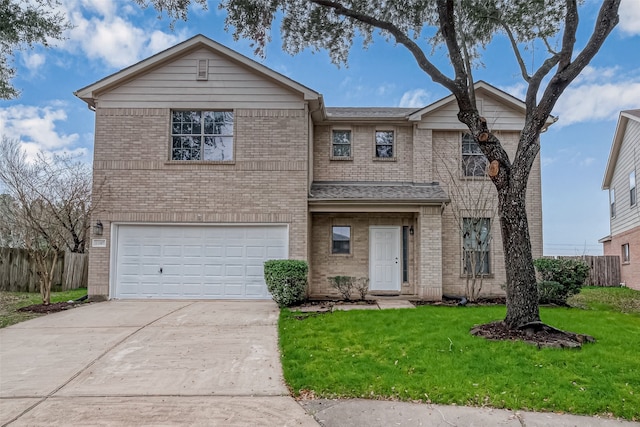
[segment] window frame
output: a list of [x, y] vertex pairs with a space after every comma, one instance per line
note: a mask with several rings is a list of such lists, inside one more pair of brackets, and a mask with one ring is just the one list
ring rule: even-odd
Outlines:
[[[236, 143], [235, 139], [236, 127], [236, 115], [234, 109], [170, 109], [169, 134], [169, 162], [180, 163], [234, 163], [235, 159]], [[230, 149], [231, 153], [230, 158], [214, 159], [203, 159], [205, 152], [204, 146], [207, 138], [222, 138], [221, 142], [224, 144], [230, 142]], [[175, 138], [188, 138], [193, 137], [199, 138], [199, 154], [200, 158], [194, 159], [188, 158], [175, 158], [176, 150], [185, 150], [184, 146], [176, 147], [176, 142]], [[193, 125], [194, 122], [189, 123], [181, 121], [177, 122], [175, 113], [200, 113], [200, 132], [196, 133], [174, 132], [176, 126]], [[231, 126], [225, 125], [224, 122], [221, 126], [226, 132], [215, 133], [215, 129], [218, 125], [215, 118], [216, 113], [230, 114], [231, 120]], [[204, 122], [204, 113], [209, 113], [213, 119], [213, 125], [214, 133], [207, 133]], [[230, 128], [231, 133], [227, 133]]]
[[616, 216], [616, 211], [615, 192], [615, 188], [611, 188], [609, 189], [610, 213], [610, 218], [615, 218]]
[[[394, 127], [376, 127], [373, 134], [373, 159], [376, 161], [395, 161], [397, 157], [397, 129]], [[391, 133], [392, 137], [391, 143], [379, 144], [378, 141], [378, 133]], [[391, 146], [391, 156], [387, 157], [378, 156], [378, 146]]]
[[[352, 243], [353, 239], [352, 234], [352, 229], [351, 225], [332, 224], [330, 231], [330, 255], [335, 256], [348, 256], [352, 255], [352, 249], [353, 251]], [[336, 233], [334, 230], [338, 228], [347, 228], [349, 233], [347, 242], [348, 246], [348, 252], [336, 252], [336, 240], [333, 239]]]
[[[353, 150], [354, 146], [353, 141], [353, 130], [349, 127], [332, 127], [330, 131], [330, 159], [333, 160], [343, 161], [346, 160], [353, 160]], [[349, 144], [335, 144], [334, 134], [337, 132], [349, 132]], [[334, 147], [337, 145], [349, 146], [349, 156], [336, 156], [335, 154]]]
[[[480, 146], [470, 133], [466, 132], [462, 132], [460, 137], [461, 173], [462, 177], [466, 179], [471, 179], [486, 178], [488, 177], [487, 173], [489, 162], [484, 153], [480, 150]], [[473, 159], [473, 170], [476, 171], [477, 167], [480, 163], [479, 159], [484, 158], [484, 168], [481, 174], [467, 174], [468, 170], [467, 163], [470, 163], [470, 160]], [[474, 144], [478, 147], [478, 151], [473, 151], [465, 153], [465, 146], [469, 146], [470, 144]], [[464, 159], [468, 158], [468, 160]]]
[[410, 226], [406, 225], [402, 227], [402, 279], [402, 283], [409, 283], [409, 257], [410, 235]]
[[621, 245], [621, 258], [622, 264], [629, 264], [630, 262], [630, 247], [629, 243], [626, 243]]
[[[493, 273], [492, 264], [491, 266], [492, 256], [491, 251], [492, 247], [491, 242], [492, 238], [491, 231], [491, 225], [492, 221], [490, 217], [463, 217], [462, 220], [461, 247], [462, 252], [461, 263], [463, 277], [477, 277], [490, 277]], [[486, 234], [485, 241], [479, 242], [480, 248], [474, 248], [472, 247], [468, 249], [466, 239], [467, 229], [466, 225], [467, 221], [479, 221], [486, 222]], [[487, 271], [479, 271], [475, 273], [468, 272], [468, 264], [470, 267], [470, 263], [466, 260], [469, 254], [475, 254], [472, 256], [480, 257], [480, 261], [476, 260], [476, 271], [479, 267]], [[472, 242], [472, 246], [476, 246], [476, 244]], [[486, 254], [482, 260], [483, 254]]]
[[629, 174], [629, 184], [630, 188], [629, 192], [630, 200], [630, 206], [634, 207], [637, 203], [637, 186], [636, 175], [635, 170], [632, 170]]

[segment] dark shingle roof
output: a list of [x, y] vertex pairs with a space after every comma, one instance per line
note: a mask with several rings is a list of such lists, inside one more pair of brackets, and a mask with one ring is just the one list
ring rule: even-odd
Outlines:
[[309, 197], [310, 201], [367, 201], [394, 202], [437, 203], [448, 202], [449, 198], [445, 191], [440, 187], [439, 183], [420, 184], [404, 182], [314, 182], [311, 188]]
[[400, 119], [404, 119], [417, 110], [416, 108], [375, 107], [326, 107], [327, 117], [330, 119], [379, 119], [383, 118]]

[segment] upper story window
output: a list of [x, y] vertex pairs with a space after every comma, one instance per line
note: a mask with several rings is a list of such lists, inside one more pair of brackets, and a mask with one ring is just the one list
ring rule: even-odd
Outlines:
[[636, 179], [635, 172], [635, 171], [632, 171], [629, 176], [630, 186], [630, 205], [633, 206], [637, 203]]
[[610, 214], [611, 218], [615, 218], [616, 214], [615, 197], [615, 192], [614, 188], [611, 188], [609, 191], [610, 203]]
[[481, 177], [485, 176], [488, 163], [486, 156], [482, 152], [479, 145], [475, 140], [472, 135], [466, 133], [462, 135], [462, 168], [463, 176], [470, 177]]
[[172, 111], [171, 138], [171, 160], [204, 161], [233, 161], [233, 147], [234, 115], [232, 111]]
[[375, 135], [375, 158], [394, 158], [395, 154], [395, 150], [394, 146], [395, 140], [394, 141], [395, 132], [392, 130], [376, 130]]
[[490, 218], [463, 218], [463, 270], [466, 275], [483, 275], [490, 274]]
[[350, 159], [352, 155], [352, 135], [351, 130], [341, 129], [333, 129], [332, 132], [332, 150], [331, 154], [332, 158], [337, 159]]

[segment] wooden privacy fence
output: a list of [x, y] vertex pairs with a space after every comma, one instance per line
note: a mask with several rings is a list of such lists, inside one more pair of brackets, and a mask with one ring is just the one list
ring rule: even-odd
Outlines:
[[[25, 249], [5, 248], [0, 248], [0, 290], [18, 292], [39, 292], [39, 284], [34, 262], [30, 258], [28, 253]], [[67, 290], [87, 287], [88, 279], [88, 254], [82, 254], [67, 252], [58, 258], [54, 274], [53, 289]]]
[[594, 256], [585, 255], [581, 256], [561, 256], [556, 258], [582, 260], [590, 267], [590, 273], [585, 283], [586, 286], [599, 286], [604, 287], [619, 286], [621, 282], [620, 257], [618, 256]]

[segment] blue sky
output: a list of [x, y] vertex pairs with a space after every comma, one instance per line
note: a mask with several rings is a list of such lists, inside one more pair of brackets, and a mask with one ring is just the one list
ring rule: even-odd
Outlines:
[[[350, 56], [349, 66], [338, 68], [332, 64], [325, 52], [304, 52], [294, 57], [283, 52], [277, 30], [266, 50], [266, 59], [256, 58], [248, 40], [235, 41], [223, 28], [224, 12], [217, 10], [217, 3], [211, 2], [208, 12], [196, 7], [190, 11], [189, 22], [177, 21], [172, 31], [169, 18], [158, 19], [157, 11], [140, 9], [132, 0], [62, 0], [61, 8], [75, 27], [66, 34], [66, 38], [48, 49], [40, 48], [19, 52], [14, 60], [18, 71], [13, 84], [23, 92], [18, 100], [0, 101], [0, 134], [20, 139], [29, 154], [41, 151], [74, 153], [91, 162], [93, 143], [94, 115], [73, 92], [123, 68], [199, 33], [203, 34], [323, 94], [327, 106], [398, 106], [419, 108], [449, 94], [432, 82], [418, 67], [406, 50], [378, 38], [366, 51], [356, 42]], [[600, 254], [602, 250], [597, 241], [609, 233], [608, 194], [600, 189], [619, 110], [640, 108], [640, 0], [623, 0], [620, 12], [621, 22], [587, 70], [564, 94], [553, 113], [560, 119], [542, 136], [544, 247], [545, 255]], [[487, 50], [483, 66], [476, 71], [476, 79], [482, 79], [522, 99], [525, 87], [512, 54], [504, 40], [498, 39]], [[600, 1], [586, 0], [581, 10], [578, 48], [584, 45], [592, 27]], [[539, 65], [544, 53], [536, 45], [527, 59], [527, 64]], [[446, 57], [438, 50], [433, 59], [437, 64], [446, 64]]]

